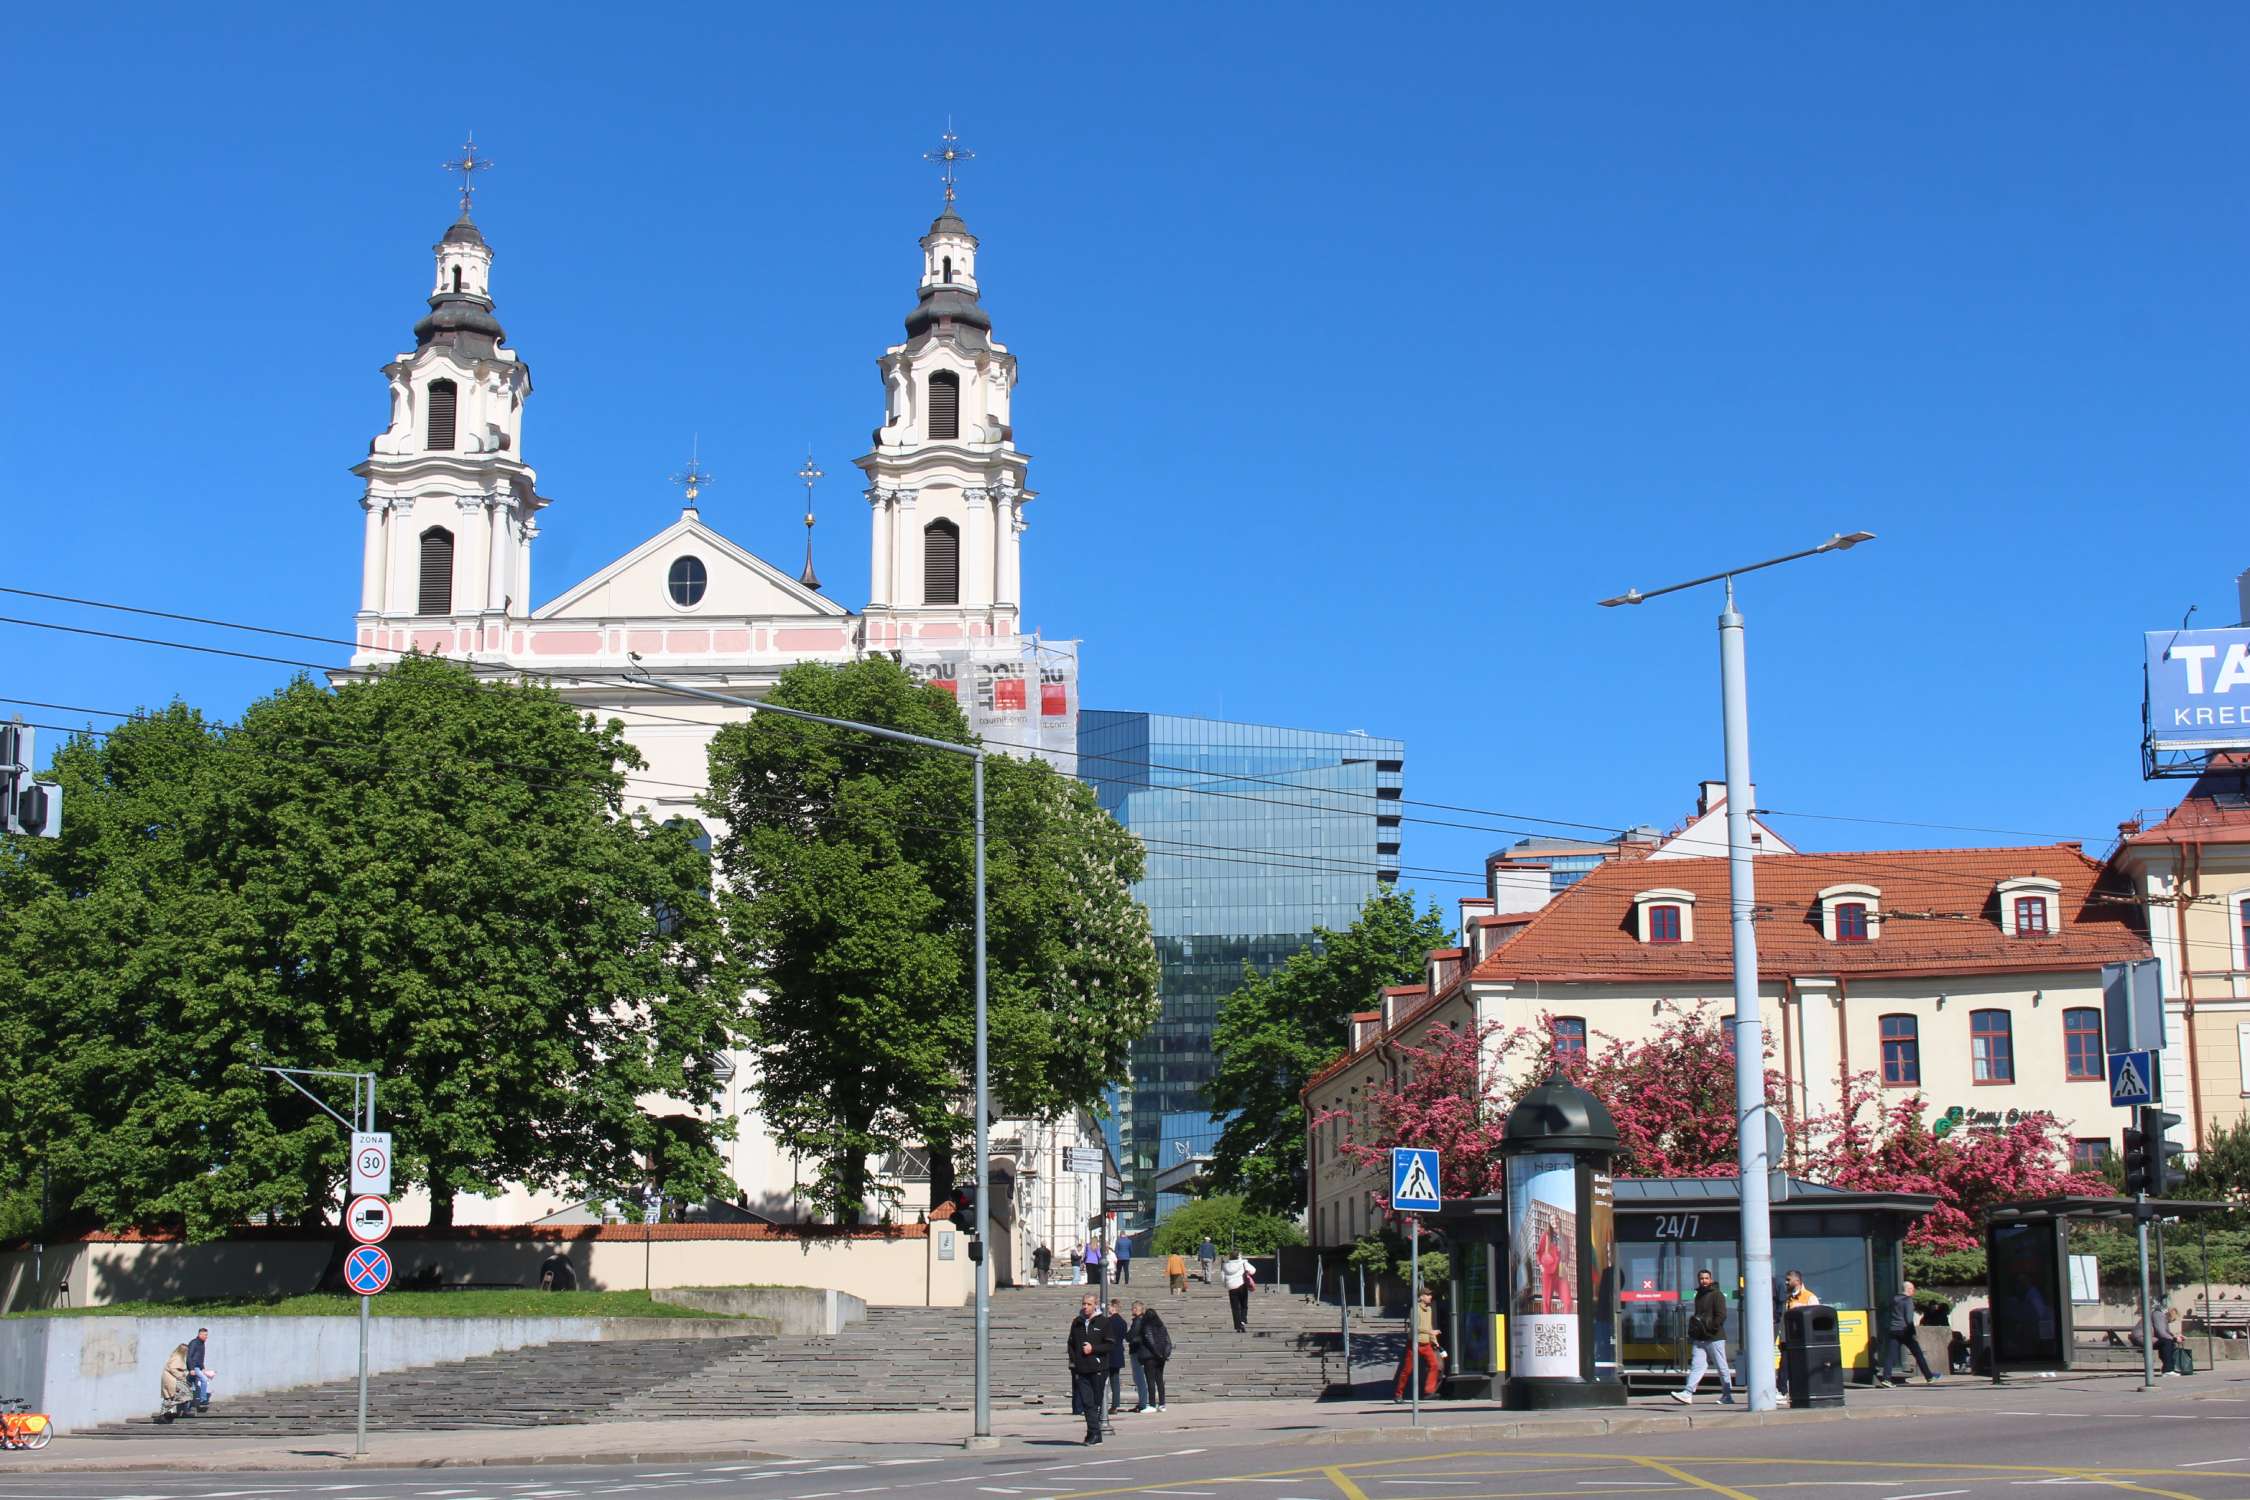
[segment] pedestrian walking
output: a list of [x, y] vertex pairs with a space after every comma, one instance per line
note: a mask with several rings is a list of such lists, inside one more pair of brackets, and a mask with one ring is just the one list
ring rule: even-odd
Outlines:
[[1777, 1388], [1780, 1398], [1786, 1400], [1791, 1396], [1787, 1352], [1790, 1346], [1787, 1335], [1786, 1311], [1791, 1308], [1818, 1305], [1820, 1300], [1804, 1282], [1801, 1272], [1791, 1268], [1785, 1273], [1784, 1284], [1775, 1293], [1775, 1319], [1778, 1359]]
[[1051, 1284], [1051, 1276], [1054, 1258], [1050, 1247], [1043, 1242], [1036, 1247], [1032, 1258], [1036, 1278], [1042, 1286]]
[[1707, 1364], [1715, 1364], [1723, 1384], [1719, 1404], [1734, 1405], [1733, 1382], [1725, 1345], [1726, 1300], [1709, 1268], [1697, 1272], [1697, 1285], [1688, 1325], [1688, 1332], [1692, 1350], [1689, 1372], [1683, 1390], [1672, 1393], [1674, 1400], [1684, 1405], [1690, 1404], [1706, 1372]]
[[1101, 1268], [1103, 1257], [1103, 1247], [1099, 1239], [1087, 1241], [1084, 1251], [1083, 1259], [1086, 1282], [1090, 1285], [1101, 1285]]
[[1234, 1330], [1239, 1333], [1248, 1332], [1248, 1311], [1250, 1294], [1254, 1287], [1254, 1277], [1249, 1262], [1236, 1249], [1220, 1267], [1220, 1273], [1230, 1299]]
[[1111, 1352], [1110, 1322], [1093, 1294], [1083, 1296], [1080, 1311], [1070, 1327], [1067, 1348], [1073, 1386], [1073, 1411], [1084, 1415], [1086, 1422], [1085, 1445], [1099, 1445], [1103, 1439], [1102, 1392]]
[[1123, 1315], [1120, 1301], [1112, 1298], [1107, 1307], [1107, 1324], [1111, 1339], [1108, 1369], [1108, 1411], [1114, 1415], [1122, 1409], [1122, 1373], [1129, 1359], [1129, 1325]]
[[1113, 1256], [1113, 1278], [1120, 1284], [1129, 1284], [1133, 1254], [1132, 1239], [1130, 1235], [1120, 1235]]
[[1187, 1279], [1186, 1258], [1182, 1253], [1174, 1252], [1167, 1257], [1166, 1270], [1169, 1286], [1168, 1295], [1186, 1296], [1187, 1292]]
[[1217, 1256], [1216, 1247], [1211, 1237], [1207, 1234], [1201, 1242], [1197, 1252], [1201, 1279], [1206, 1286], [1212, 1285], [1213, 1266]]
[[1136, 1363], [1136, 1384], [1142, 1395], [1142, 1404], [1134, 1409], [1162, 1412], [1166, 1409], [1165, 1368], [1172, 1351], [1172, 1341], [1165, 1323], [1155, 1310], [1140, 1302], [1135, 1302], [1127, 1340]]
[[1443, 1366], [1443, 1351], [1437, 1340], [1434, 1311], [1434, 1291], [1427, 1286], [1420, 1290], [1417, 1307], [1412, 1318], [1412, 1330], [1407, 1349], [1402, 1355], [1394, 1387], [1394, 1402], [1404, 1402], [1418, 1366], [1422, 1369], [1425, 1397], [1434, 1397], [1437, 1393]]
[[194, 1338], [185, 1346], [186, 1374], [191, 1387], [196, 1411], [208, 1411], [211, 1394], [210, 1378], [213, 1372], [208, 1365], [208, 1328], [199, 1328]]
[[1890, 1387], [1892, 1373], [1898, 1362], [1898, 1351], [1903, 1348], [1910, 1353], [1926, 1384], [1935, 1383], [1937, 1378], [1916, 1338], [1915, 1285], [1911, 1280], [1901, 1282], [1901, 1291], [1891, 1299], [1886, 1310], [1883, 1329], [1883, 1354], [1876, 1384], [1880, 1387]]

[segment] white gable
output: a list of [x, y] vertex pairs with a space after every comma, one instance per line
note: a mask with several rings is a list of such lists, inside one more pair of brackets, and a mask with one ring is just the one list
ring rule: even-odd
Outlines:
[[[679, 619], [807, 617], [845, 617], [849, 611], [712, 530], [689, 513], [672, 526], [534, 612], [533, 619]], [[686, 557], [701, 562], [706, 581], [700, 601], [684, 606], [675, 602], [667, 582], [675, 563]]]

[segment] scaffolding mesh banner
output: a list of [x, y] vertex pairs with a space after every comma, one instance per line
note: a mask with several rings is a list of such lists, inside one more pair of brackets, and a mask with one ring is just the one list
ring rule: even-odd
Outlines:
[[1075, 775], [1078, 708], [1078, 643], [1029, 640], [1012, 647], [985, 647], [903, 652], [900, 663], [916, 681], [936, 686], [953, 695], [965, 713], [969, 729], [991, 748], [1008, 754], [1044, 760], [1066, 775]]

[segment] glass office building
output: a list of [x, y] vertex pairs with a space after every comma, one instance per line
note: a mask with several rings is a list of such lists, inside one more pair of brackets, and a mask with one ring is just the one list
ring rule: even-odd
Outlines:
[[1162, 1017], [1134, 1049], [1132, 1086], [1119, 1101], [1120, 1155], [1133, 1192], [1147, 1203], [1169, 1124], [1173, 1150], [1190, 1137], [1180, 1116], [1211, 1114], [1206, 1089], [1215, 1068], [1210, 1044], [1219, 1001], [1238, 987], [1245, 962], [1268, 971], [1310, 943], [1314, 926], [1347, 927], [1370, 896], [1398, 879], [1404, 744], [1396, 740], [1146, 713], [1082, 710], [1079, 723], [1079, 775], [1095, 788], [1103, 806], [1144, 841], [1148, 871], [1134, 893], [1149, 908], [1161, 966]]

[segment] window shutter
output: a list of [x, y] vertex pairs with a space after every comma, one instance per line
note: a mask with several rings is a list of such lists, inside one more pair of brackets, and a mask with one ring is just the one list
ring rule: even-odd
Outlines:
[[452, 611], [451, 591], [454, 559], [454, 539], [450, 532], [442, 528], [431, 528], [421, 535], [418, 613], [422, 615], [450, 615]]
[[952, 605], [959, 603], [959, 539], [957, 530], [948, 522], [942, 520], [929, 523], [924, 532], [924, 603]]
[[957, 376], [949, 372], [937, 372], [929, 378], [929, 437], [933, 440], [957, 440], [959, 435], [959, 408], [960, 390]]
[[432, 383], [428, 392], [428, 450], [452, 450], [455, 446], [457, 388], [451, 380], [440, 380]]

